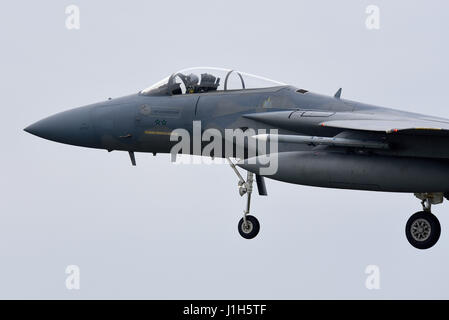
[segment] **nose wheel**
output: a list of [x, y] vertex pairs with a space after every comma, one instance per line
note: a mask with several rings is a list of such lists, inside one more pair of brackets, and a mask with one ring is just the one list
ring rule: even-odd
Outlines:
[[238, 224], [238, 229], [239, 233], [243, 238], [247, 239], [251, 239], [255, 237], [256, 237], [259, 232], [260, 228], [260, 226], [259, 222], [257, 218], [251, 215], [246, 215], [246, 217], [245, 218], [241, 218]]
[[438, 242], [441, 232], [441, 226], [437, 217], [431, 213], [431, 205], [441, 203], [443, 199], [442, 195], [438, 194], [415, 194], [415, 196], [422, 200], [423, 211], [416, 212], [408, 219], [405, 230], [407, 239], [412, 246], [418, 249], [428, 249], [434, 246]]
[[[234, 171], [239, 179], [238, 183], [240, 196], [244, 196], [246, 193], [247, 197], [246, 206], [243, 212], [243, 216], [240, 220], [238, 224], [238, 229], [239, 233], [243, 238], [247, 239], [251, 239], [255, 238], [258, 234], [260, 230], [260, 224], [257, 218], [249, 214], [250, 210], [251, 196], [253, 190], [254, 174], [248, 171], [246, 181], [245, 181], [233, 162], [228, 158], [227, 159], [231, 167]], [[266, 195], [266, 189], [263, 180], [258, 180], [258, 185], [260, 195]]]

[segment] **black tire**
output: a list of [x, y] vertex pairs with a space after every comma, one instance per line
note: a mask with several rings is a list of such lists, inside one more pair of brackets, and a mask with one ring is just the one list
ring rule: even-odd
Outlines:
[[238, 230], [241, 236], [246, 239], [252, 239], [257, 236], [260, 230], [260, 225], [258, 220], [254, 216], [248, 215], [246, 217], [247, 225], [248, 225], [245, 229], [244, 224], [244, 219], [242, 218], [239, 222], [238, 226]]
[[408, 219], [405, 230], [407, 239], [412, 246], [418, 249], [426, 249], [430, 248], [436, 244], [439, 239], [441, 232], [441, 226], [437, 217], [431, 213], [422, 211], [414, 214]]

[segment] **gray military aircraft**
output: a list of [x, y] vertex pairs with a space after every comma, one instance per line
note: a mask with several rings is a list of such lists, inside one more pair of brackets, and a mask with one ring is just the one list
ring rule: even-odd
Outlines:
[[[406, 225], [405, 233], [410, 244], [419, 249], [429, 249], [439, 240], [441, 228], [437, 217], [431, 213], [431, 205], [442, 203], [449, 195], [449, 120], [442, 118], [390, 109], [343, 99], [341, 88], [332, 96], [326, 96], [264, 78], [233, 70], [214, 68], [192, 68], [177, 72], [148, 88], [134, 94], [65, 111], [36, 122], [23, 130], [37, 136], [62, 143], [111, 151], [118, 150], [129, 152], [132, 164], [136, 165], [135, 152], [166, 153], [182, 153], [202, 156], [208, 140], [201, 140], [199, 149], [192, 141], [184, 150], [173, 152], [179, 137], [174, 131], [195, 135], [195, 124], [201, 124], [200, 134], [212, 129], [215, 135], [210, 141], [220, 142], [210, 156], [227, 159], [237, 175], [240, 195], [247, 195], [246, 207], [238, 226], [239, 233], [246, 239], [255, 238], [260, 228], [258, 220], [249, 213], [254, 179], [260, 195], [267, 195], [264, 177], [291, 183], [311, 186], [360, 190], [412, 193], [421, 201], [422, 210], [412, 215]], [[223, 136], [218, 139], [216, 135], [231, 129], [245, 134], [245, 141]], [[267, 171], [267, 158], [276, 159], [276, 171]], [[239, 172], [238, 166], [248, 172], [245, 180]], [[223, 145], [232, 147], [222, 154]], [[240, 146], [245, 152], [237, 154]], [[250, 141], [257, 141], [255, 149]]]

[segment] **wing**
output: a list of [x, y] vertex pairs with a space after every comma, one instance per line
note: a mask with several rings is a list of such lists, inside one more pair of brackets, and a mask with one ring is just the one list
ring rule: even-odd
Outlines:
[[[275, 127], [297, 133], [286, 136], [277, 135], [278, 142], [314, 145], [319, 145], [323, 147], [368, 148], [374, 151], [376, 149], [383, 154], [402, 156], [441, 158], [449, 159], [449, 120], [430, 117], [424, 115], [392, 113], [388, 114], [384, 112], [375, 114], [350, 112], [329, 112], [315, 111], [311, 112], [297, 111], [274, 111], [249, 114], [242, 116], [251, 120], [268, 124]], [[261, 136], [256, 139], [268, 139], [276, 137], [265, 137]]]
[[262, 122], [288, 130], [296, 131], [305, 127], [311, 128], [319, 126], [344, 130], [357, 131], [361, 133], [370, 131], [371, 132], [386, 134], [400, 132], [405, 134], [426, 135], [438, 135], [445, 136], [449, 135], [449, 120], [438, 118], [426, 117], [421, 115], [411, 116], [392, 114], [376, 114], [349, 112], [297, 111], [281, 111], [277, 112], [269, 112], [248, 114], [243, 117], [260, 122]]

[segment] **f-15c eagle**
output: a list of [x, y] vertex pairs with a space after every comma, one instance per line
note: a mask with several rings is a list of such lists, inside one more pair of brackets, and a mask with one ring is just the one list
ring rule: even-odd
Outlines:
[[[449, 119], [385, 108], [343, 99], [341, 88], [332, 96], [321, 95], [304, 89], [238, 71], [219, 68], [191, 68], [174, 73], [151, 87], [130, 95], [58, 113], [28, 126], [24, 130], [37, 136], [62, 143], [111, 151], [118, 150], [129, 152], [132, 164], [136, 164], [134, 152], [167, 153], [180, 153], [203, 156], [207, 148], [211, 157], [226, 159], [237, 176], [240, 195], [247, 195], [247, 203], [237, 229], [243, 238], [252, 239], [258, 234], [260, 227], [258, 220], [249, 213], [254, 180], [260, 195], [267, 195], [264, 177], [296, 184], [321, 187], [376, 191], [412, 193], [421, 201], [422, 210], [413, 214], [406, 224], [405, 233], [410, 244], [419, 249], [429, 249], [439, 240], [441, 228], [437, 217], [431, 213], [431, 206], [441, 203], [449, 197]], [[178, 147], [183, 134], [193, 137], [182, 149]], [[246, 179], [240, 173], [239, 168], [247, 171]], [[243, 134], [244, 139], [238, 139], [236, 133]], [[195, 133], [201, 137], [195, 142]]]

